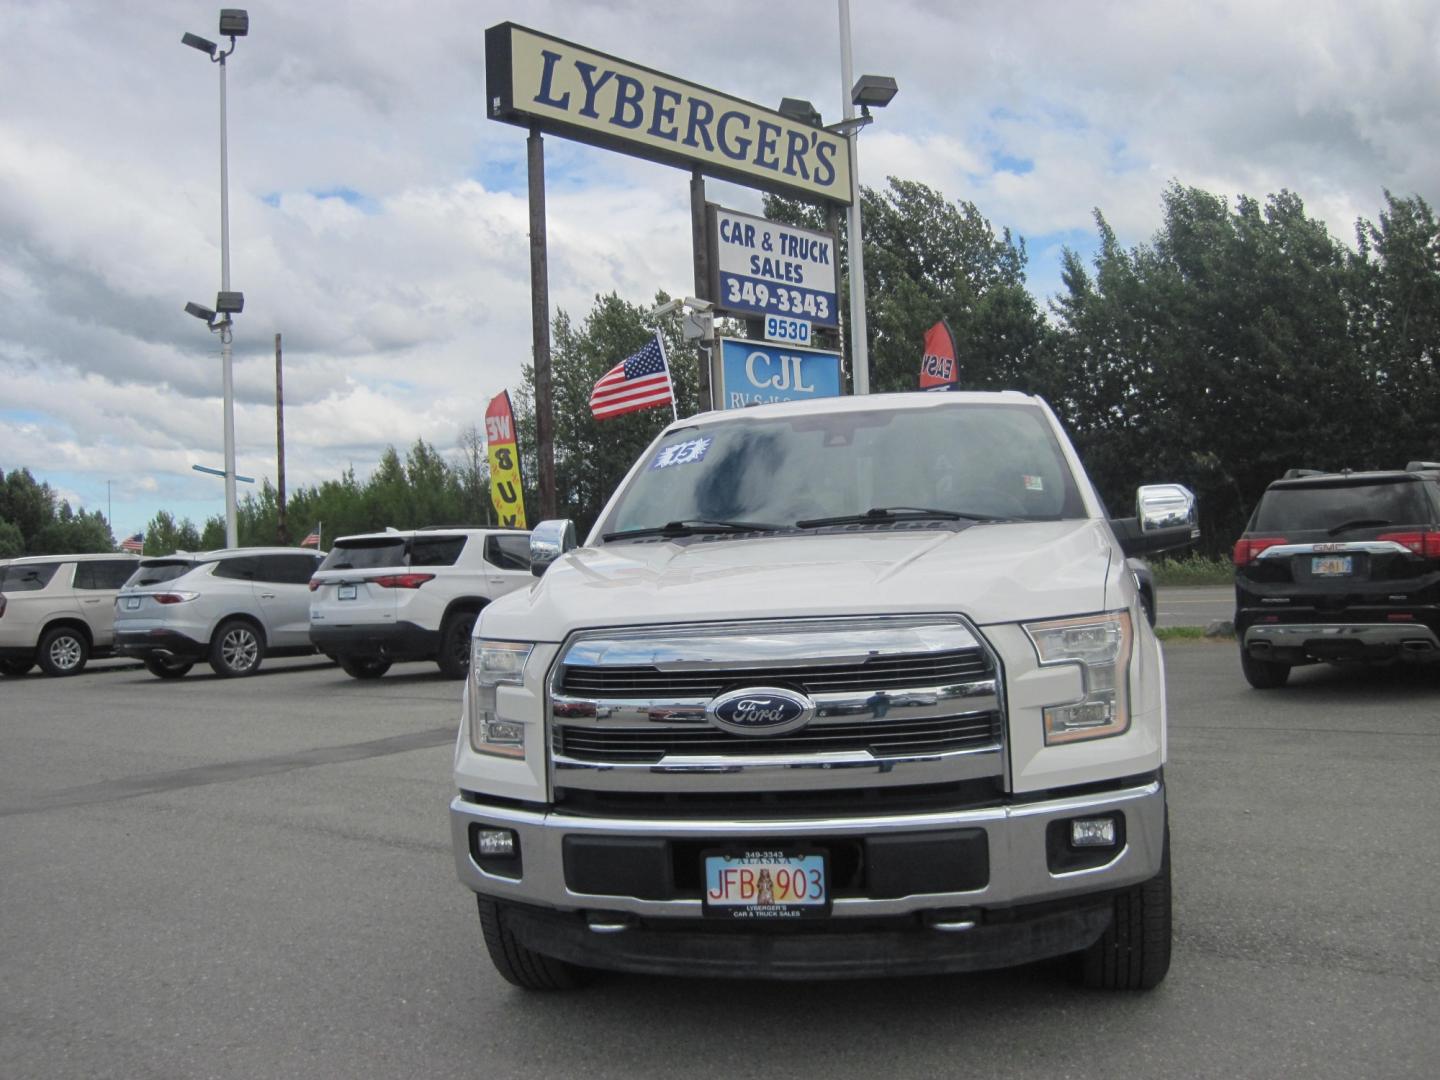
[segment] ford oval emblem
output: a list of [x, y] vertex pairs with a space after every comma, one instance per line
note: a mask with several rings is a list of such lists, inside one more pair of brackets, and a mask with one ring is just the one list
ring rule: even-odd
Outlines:
[[788, 689], [772, 687], [750, 687], [721, 694], [707, 705], [707, 716], [717, 727], [738, 735], [773, 735], [795, 730], [810, 720], [815, 712], [815, 704], [805, 695]]

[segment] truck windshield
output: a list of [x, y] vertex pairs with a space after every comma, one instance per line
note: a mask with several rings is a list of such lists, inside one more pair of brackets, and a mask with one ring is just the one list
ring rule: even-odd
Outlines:
[[[599, 532], [608, 536], [652, 529], [663, 536], [674, 523], [703, 522], [712, 527], [694, 531], [715, 534], [722, 523], [762, 523], [764, 527], [826, 526], [826, 519], [854, 516], [876, 523], [916, 520], [916, 508], [935, 511], [935, 521], [959, 520], [962, 528], [976, 520], [1053, 520], [1084, 517], [1083, 502], [1047, 417], [1030, 404], [956, 403], [761, 418], [740, 413], [717, 423], [675, 429], [656, 445], [627, 484]], [[904, 509], [905, 513], [876, 513], [881, 508]]]

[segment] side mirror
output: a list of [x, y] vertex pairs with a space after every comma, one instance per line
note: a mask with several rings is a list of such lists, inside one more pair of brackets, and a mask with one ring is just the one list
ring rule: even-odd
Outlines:
[[542, 575], [549, 566], [567, 552], [577, 547], [576, 534], [573, 522], [568, 519], [552, 519], [540, 523], [531, 531], [530, 544], [531, 573], [538, 577]]
[[1129, 559], [1190, 546], [1199, 538], [1198, 507], [1194, 494], [1182, 485], [1174, 484], [1142, 485], [1136, 492], [1136, 517], [1112, 520], [1111, 524], [1124, 553]]
[[1180, 526], [1197, 524], [1196, 500], [1194, 494], [1182, 485], [1173, 484], [1142, 485], [1136, 492], [1136, 513], [1142, 532], [1148, 532]]

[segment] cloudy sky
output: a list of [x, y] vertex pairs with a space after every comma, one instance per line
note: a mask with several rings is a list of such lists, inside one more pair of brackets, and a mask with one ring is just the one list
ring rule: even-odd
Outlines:
[[[288, 483], [293, 487], [333, 477], [350, 464], [364, 477], [385, 447], [426, 439], [447, 453], [493, 394], [515, 384], [530, 347], [524, 132], [484, 118], [484, 29], [507, 19], [758, 103], [808, 97], [830, 122], [840, 117], [839, 33], [836, 0], [730, 0], [726, 5], [472, 0], [335, 0], [314, 4], [250, 2], [251, 31], [228, 66], [232, 286], [247, 295], [236, 338], [238, 472], [275, 478], [274, 334], [284, 335]], [[1093, 249], [1092, 209], [1101, 208], [1126, 245], [1146, 241], [1158, 224], [1160, 191], [1172, 179], [1229, 195], [1292, 189], [1348, 243], [1356, 217], [1377, 217], [1385, 188], [1440, 203], [1440, 12], [1433, 0], [1155, 0], [1151, 2], [852, 0], [855, 73], [893, 74], [901, 92], [860, 140], [861, 182], [880, 186], [888, 175], [925, 181], [1026, 238], [1032, 290], [1043, 300], [1056, 292], [1061, 248]], [[0, 0], [0, 470], [27, 467], [77, 505], [105, 510], [108, 483], [116, 538], [138, 531], [159, 507], [199, 520], [223, 512], [223, 483], [190, 468], [224, 463], [218, 341], [181, 310], [186, 299], [208, 303], [219, 285], [218, 83], [215, 66], [179, 42], [184, 30], [215, 39], [218, 3]], [[659, 290], [690, 291], [687, 173], [547, 138], [551, 305], [583, 316], [597, 292], [643, 301]], [[753, 192], [712, 181], [710, 199], [741, 210], [759, 209]]]

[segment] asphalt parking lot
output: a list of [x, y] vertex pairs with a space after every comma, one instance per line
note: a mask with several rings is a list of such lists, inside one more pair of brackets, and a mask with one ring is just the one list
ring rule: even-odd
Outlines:
[[1115, 996], [1074, 989], [1056, 964], [968, 977], [798, 985], [610, 977], [580, 994], [535, 997], [510, 988], [493, 973], [481, 944], [473, 904], [455, 880], [445, 817], [459, 684], [439, 679], [433, 665], [399, 665], [382, 681], [362, 684], [312, 660], [274, 662], [252, 680], [219, 680], [200, 670], [172, 684], [115, 662], [73, 678], [0, 681], [0, 1075], [7, 1077], [564, 1077], [932, 1076], [1107, 1077], [1431, 1077], [1440, 1058], [1435, 1002], [1440, 975], [1440, 794], [1440, 669], [1351, 674], [1307, 668], [1282, 692], [1252, 692], [1240, 678], [1233, 645], [1202, 641], [1167, 645], [1171, 711], [1170, 779], [1177, 914], [1176, 954], [1169, 980], [1149, 995]]

